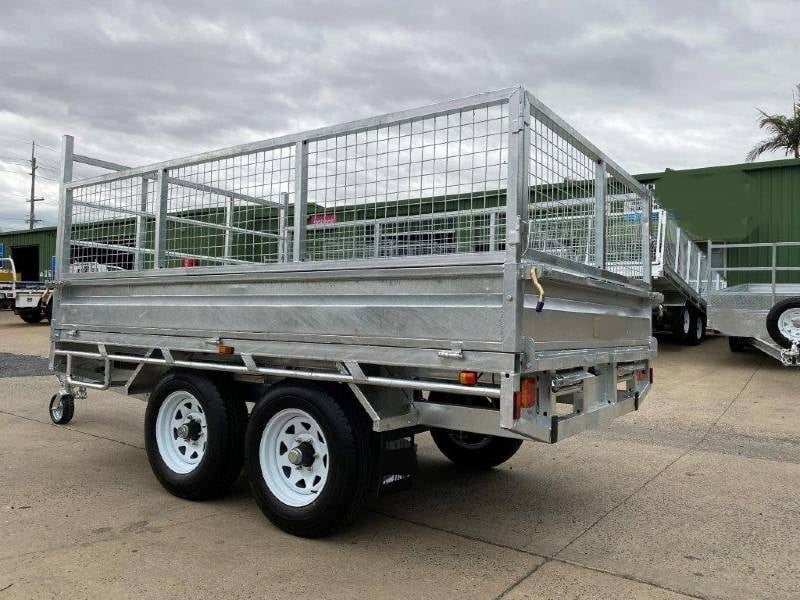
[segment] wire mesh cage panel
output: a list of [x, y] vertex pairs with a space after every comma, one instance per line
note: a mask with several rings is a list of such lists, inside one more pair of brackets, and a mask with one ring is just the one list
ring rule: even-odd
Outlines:
[[465, 109], [314, 140], [308, 143], [308, 199], [309, 225], [306, 244], [306, 260], [355, 259], [369, 257], [467, 253], [483, 250], [482, 245], [474, 243], [476, 222], [472, 217], [491, 207], [504, 206], [507, 180], [508, 126], [508, 103], [504, 102]]
[[[507, 237], [516, 235], [517, 223], [529, 232], [528, 247], [585, 264], [613, 267], [625, 276], [642, 277], [644, 272], [642, 213], [648, 201], [647, 191], [613, 165], [607, 169], [605, 156], [547, 109], [541, 109], [523, 89], [509, 89], [395, 114], [261, 142], [65, 184], [71, 226], [68, 257], [72, 262], [96, 263], [123, 269], [136, 269], [316, 261], [344, 261], [416, 256], [464, 255], [507, 251]], [[528, 198], [527, 208], [514, 209], [514, 231], [507, 231], [510, 172], [514, 172], [514, 202]], [[520, 105], [531, 106], [530, 123], [520, 127]]]
[[[642, 224], [643, 210], [649, 210], [649, 204], [644, 194], [638, 189], [613, 176], [607, 177], [605, 229], [606, 240], [605, 244], [607, 265], [619, 274], [634, 278], [642, 278], [644, 274]], [[646, 248], [649, 257], [649, 244]]]
[[595, 229], [594, 224], [596, 160], [568, 139], [539, 111], [533, 109], [531, 115], [529, 151], [529, 168], [530, 222], [529, 247], [564, 258], [587, 264], [595, 264]]
[[154, 238], [154, 210], [156, 194], [156, 173], [147, 173], [137, 177], [125, 177], [107, 182], [75, 189], [72, 199], [70, 264], [73, 272], [91, 272], [98, 269], [99, 265], [122, 269], [151, 268], [153, 264]]
[[647, 191], [606, 167], [601, 156], [562, 124], [554, 121], [548, 112], [533, 104], [530, 109], [528, 178], [530, 203], [529, 247], [541, 251], [586, 264], [606, 267], [628, 277], [643, 278], [645, 273], [643, 254], [642, 216], [649, 199]]
[[272, 263], [285, 262], [290, 259], [287, 227], [290, 221], [294, 195], [295, 162], [293, 145], [170, 169], [166, 211], [166, 267], [184, 265], [193, 260], [200, 264]]

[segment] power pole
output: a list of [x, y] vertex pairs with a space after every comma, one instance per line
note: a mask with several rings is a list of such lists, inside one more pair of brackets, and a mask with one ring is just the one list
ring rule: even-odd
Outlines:
[[32, 142], [31, 159], [30, 158], [31, 166], [31, 177], [30, 200], [29, 198], [30, 206], [30, 212], [28, 221], [29, 223], [29, 229], [33, 230], [36, 222], [42, 221], [35, 218], [35, 202], [45, 200], [42, 198], [35, 198], [35, 182], [36, 172], [35, 141]]

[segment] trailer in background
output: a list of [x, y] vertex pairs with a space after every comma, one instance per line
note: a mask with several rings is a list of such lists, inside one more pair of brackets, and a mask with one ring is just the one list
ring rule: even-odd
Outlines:
[[671, 334], [677, 341], [689, 345], [699, 344], [704, 338], [708, 321], [707, 310], [707, 296], [709, 291], [725, 288], [725, 279], [722, 273], [709, 270], [709, 245], [696, 243], [688, 232], [679, 226], [674, 216], [667, 210], [654, 203], [651, 221], [653, 229], [651, 254], [652, 258], [652, 288], [663, 295], [664, 299], [654, 310], [653, 319], [654, 332]]
[[711, 326], [728, 336], [732, 352], [741, 352], [753, 347], [780, 361], [784, 366], [800, 366], [800, 272], [800, 266], [793, 251], [800, 247], [800, 242], [711, 244], [710, 248], [720, 250], [725, 256], [732, 251], [742, 256], [745, 249], [753, 262], [744, 265], [741, 259], [736, 261], [737, 267], [711, 267], [708, 272], [721, 274], [734, 280], [729, 287], [711, 291], [709, 295], [709, 314]]

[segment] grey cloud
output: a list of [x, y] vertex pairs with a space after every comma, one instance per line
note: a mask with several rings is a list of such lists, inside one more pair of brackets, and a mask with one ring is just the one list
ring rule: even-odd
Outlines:
[[[74, 134], [79, 151], [132, 165], [517, 84], [524, 84], [632, 172], [740, 161], [757, 138], [754, 105], [774, 111], [788, 111], [791, 89], [800, 72], [794, 39], [800, 10], [795, 1], [688, 1], [658, 2], [625, 0], [453, 2], [406, 1], [344, 2], [232, 2], [175, 0], [167, 3], [122, 1], [102, 2], [77, 1], [8, 3], [0, 23], [0, 134], [57, 146], [62, 133]], [[20, 227], [21, 223], [1, 219], [25, 210], [4, 195], [25, 193], [26, 181], [0, 171], [0, 228]], [[24, 145], [0, 139], [16, 155], [28, 152]], [[55, 201], [55, 186], [42, 181], [42, 191]], [[41, 206], [41, 212], [52, 222], [55, 209]]]

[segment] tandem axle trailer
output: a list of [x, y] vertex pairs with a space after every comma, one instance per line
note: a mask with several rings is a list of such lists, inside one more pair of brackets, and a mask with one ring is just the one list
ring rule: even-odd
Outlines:
[[697, 345], [704, 339], [708, 321], [707, 297], [710, 291], [724, 289], [726, 282], [723, 273], [709, 270], [710, 247], [706, 244], [697, 244], [687, 231], [679, 226], [674, 216], [667, 210], [654, 203], [651, 222], [653, 229], [652, 252], [652, 289], [663, 296], [663, 300], [654, 308], [653, 325], [654, 332], [671, 334], [678, 342], [690, 345]]
[[[457, 464], [489, 468], [510, 458], [524, 440], [555, 443], [639, 408], [650, 390], [656, 345], [651, 335], [650, 246], [650, 193], [525, 89], [514, 88], [136, 168], [76, 154], [71, 136], [64, 137], [58, 241], [58, 277], [53, 312], [51, 363], [62, 385], [51, 401], [51, 418], [61, 424], [73, 418], [74, 396], [108, 388], [146, 400], [145, 441], [153, 472], [171, 493], [196, 500], [225, 492], [244, 466], [261, 509], [279, 527], [299, 535], [320, 536], [351, 520], [369, 496], [413, 472], [413, 435], [429, 430], [441, 451]], [[536, 220], [555, 217], [573, 234], [560, 236], [557, 252], [542, 251]], [[72, 181], [72, 165], [77, 162], [107, 168], [108, 174]], [[74, 272], [76, 262], [98, 262], [121, 270]], [[611, 258], [627, 262], [624, 274], [606, 269]], [[588, 261], [567, 260], [590, 244]], [[635, 211], [636, 221], [619, 217]]]

